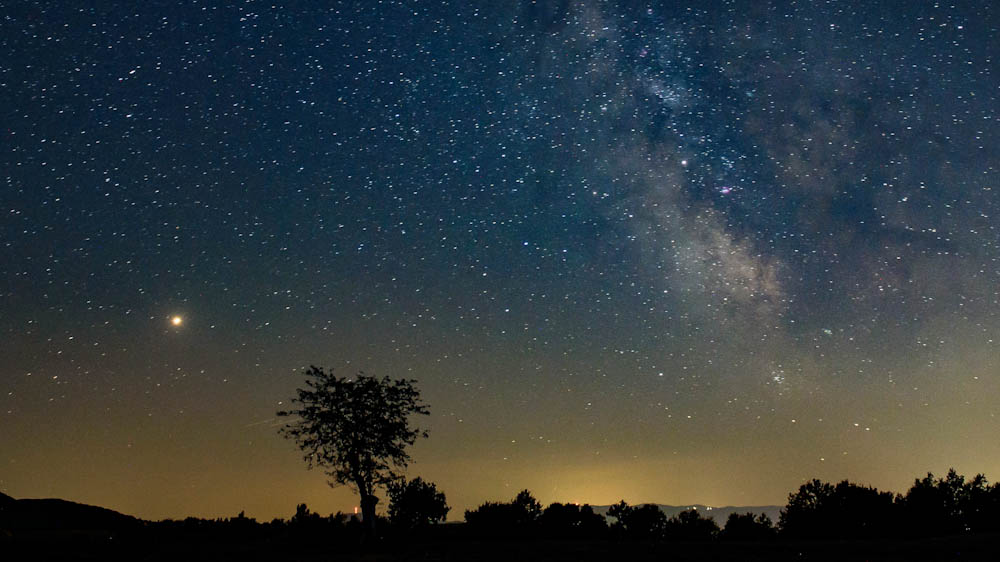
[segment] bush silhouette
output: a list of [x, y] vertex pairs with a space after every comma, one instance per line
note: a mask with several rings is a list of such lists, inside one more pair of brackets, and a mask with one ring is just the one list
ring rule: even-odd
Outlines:
[[421, 477], [408, 481], [402, 479], [392, 483], [387, 486], [390, 502], [388, 508], [389, 520], [395, 528], [406, 531], [419, 529], [444, 521], [450, 509], [447, 505], [444, 493], [438, 491], [433, 483], [424, 482]]

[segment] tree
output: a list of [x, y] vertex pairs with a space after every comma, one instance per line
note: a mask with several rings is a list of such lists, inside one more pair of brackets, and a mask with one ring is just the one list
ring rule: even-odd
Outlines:
[[771, 520], [767, 514], [762, 513], [756, 516], [749, 512], [741, 514], [733, 511], [729, 516], [724, 528], [718, 535], [722, 540], [747, 541], [754, 541], [772, 539], [775, 535], [775, 529]]
[[433, 483], [424, 482], [421, 477], [408, 481], [401, 479], [387, 485], [387, 489], [390, 500], [388, 511], [389, 518], [392, 523], [402, 529], [409, 530], [418, 529], [436, 523], [444, 521], [449, 510], [444, 493], [438, 491]]
[[703, 517], [697, 509], [688, 509], [669, 519], [665, 525], [665, 536], [672, 540], [697, 541], [705, 541], [714, 539], [719, 532], [719, 528], [712, 517]]
[[539, 501], [533, 497], [529, 490], [525, 489], [518, 493], [512, 503], [518, 510], [521, 515], [521, 523], [525, 525], [530, 525], [535, 523], [541, 515], [542, 511], [542, 507]]
[[469, 526], [476, 534], [498, 537], [525, 536], [534, 532], [542, 512], [541, 504], [531, 495], [529, 490], [523, 490], [510, 502], [486, 502], [474, 510], [466, 510], [465, 519]]
[[968, 484], [967, 506], [963, 511], [968, 530], [975, 533], [988, 532], [995, 532], [1000, 529], [1000, 484], [990, 485], [984, 474], [977, 474]]
[[782, 534], [794, 538], [869, 538], [887, 536], [895, 533], [896, 515], [894, 496], [891, 492], [881, 492], [874, 488], [857, 485], [845, 480], [836, 485], [813, 480], [799, 487], [798, 492], [790, 494], [788, 504], [780, 513], [779, 526]]
[[311, 525], [315, 526], [321, 519], [321, 516], [317, 513], [311, 512], [306, 503], [296, 505], [296, 512], [289, 522], [292, 525], [297, 525], [304, 526]]
[[783, 534], [795, 537], [808, 537], [823, 533], [829, 525], [824, 519], [822, 509], [834, 495], [835, 489], [833, 485], [815, 479], [802, 485], [797, 492], [790, 494], [786, 507], [781, 510], [779, 518], [779, 528]]
[[376, 487], [384, 486], [398, 478], [395, 471], [407, 467], [410, 457], [406, 450], [419, 437], [427, 437], [427, 432], [410, 425], [410, 415], [429, 415], [428, 407], [421, 400], [413, 380], [380, 378], [359, 373], [354, 379], [338, 377], [314, 365], [305, 371], [306, 387], [297, 389], [297, 397], [292, 400], [298, 409], [277, 412], [278, 416], [295, 418], [280, 428], [281, 434], [297, 443], [309, 468], [324, 467], [332, 485], [351, 485], [359, 495], [365, 527], [370, 535], [374, 536], [376, 516], [375, 509], [378, 499], [375, 494]]
[[1000, 487], [989, 485], [985, 475], [979, 474], [967, 481], [952, 468], [944, 478], [935, 479], [930, 472], [924, 479], [917, 479], [906, 495], [898, 499], [905, 517], [907, 534], [918, 536], [949, 535], [969, 532], [996, 531], [1000, 517]]
[[539, 523], [543, 536], [547, 538], [568, 539], [592, 539], [599, 538], [606, 534], [607, 528], [606, 520], [600, 515], [594, 512], [592, 507], [586, 504], [582, 506], [571, 504], [552, 503], [544, 510], [539, 518]]
[[657, 539], [662, 537], [667, 524], [667, 517], [656, 504], [645, 504], [641, 506], [630, 506], [623, 500], [616, 504], [611, 506], [608, 511], [608, 516], [618, 519], [613, 525], [613, 530], [630, 538], [643, 540], [648, 539]]

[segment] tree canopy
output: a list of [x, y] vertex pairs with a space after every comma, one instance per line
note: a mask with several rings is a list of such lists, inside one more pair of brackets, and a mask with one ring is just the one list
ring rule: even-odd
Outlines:
[[306, 388], [299, 388], [292, 402], [298, 408], [287, 411], [278, 411], [277, 416], [293, 418], [279, 429], [283, 436], [295, 441], [304, 454], [308, 468], [323, 467], [331, 479], [331, 485], [342, 484], [352, 485], [359, 494], [366, 527], [373, 532], [375, 519], [376, 487], [388, 484], [399, 478], [397, 472], [407, 466], [410, 460], [407, 448], [419, 437], [427, 437], [426, 431], [410, 426], [410, 416], [430, 414], [427, 405], [422, 402], [413, 380], [371, 377], [360, 372], [355, 378], [341, 377], [312, 365], [304, 372]]
[[608, 516], [618, 520], [611, 526], [616, 534], [635, 539], [652, 539], [662, 537], [667, 523], [667, 518], [660, 508], [654, 504], [646, 504], [639, 506], [630, 506], [623, 500], [616, 504], [611, 506], [608, 511]]
[[536, 525], [542, 513], [541, 505], [526, 488], [519, 493], [511, 502], [486, 502], [474, 510], [465, 510], [465, 519], [469, 526], [478, 533], [502, 536], [524, 536], [530, 534], [536, 530]]

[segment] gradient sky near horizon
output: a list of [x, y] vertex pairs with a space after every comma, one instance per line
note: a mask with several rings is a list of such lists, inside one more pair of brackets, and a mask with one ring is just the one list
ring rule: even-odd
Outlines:
[[16, 2], [0, 16], [0, 417], [0, 491], [15, 497], [61, 497], [145, 517], [290, 517], [301, 501], [320, 513], [351, 510], [358, 502], [348, 488], [330, 489], [274, 427], [308, 365], [416, 379], [432, 413], [408, 474], [437, 482], [459, 520], [464, 509], [529, 489], [543, 502], [779, 505], [806, 478], [845, 479], [901, 492], [926, 471], [1000, 476], [1000, 159], [997, 7], [990, 2], [512, 2], [320, 2]]

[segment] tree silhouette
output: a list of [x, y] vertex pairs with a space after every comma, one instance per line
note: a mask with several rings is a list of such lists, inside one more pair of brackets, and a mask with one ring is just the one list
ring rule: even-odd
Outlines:
[[542, 512], [542, 505], [533, 496], [528, 489], [519, 492], [512, 503], [517, 509], [523, 518], [521, 522], [525, 524], [533, 524], [538, 520]]
[[779, 524], [782, 534], [796, 538], [869, 538], [894, 534], [896, 521], [896, 507], [894, 503], [894, 495], [890, 492], [881, 492], [874, 488], [856, 485], [845, 480], [835, 485], [814, 480], [800, 486], [797, 492], [790, 494], [788, 503], [780, 515]]
[[615, 519], [616, 521], [611, 524], [610, 528], [615, 534], [620, 536], [627, 532], [625, 527], [625, 523], [633, 507], [628, 505], [623, 499], [618, 503], [610, 506], [607, 512], [607, 516]]
[[534, 531], [542, 513], [541, 505], [531, 494], [528, 490], [521, 490], [512, 502], [486, 502], [474, 510], [466, 510], [465, 519], [471, 529], [477, 534], [502, 537], [522, 536], [530, 534]]
[[752, 513], [735, 513], [730, 513], [724, 528], [719, 535], [722, 540], [749, 541], [766, 540], [774, 538], [775, 530], [771, 520], [764, 512], [757, 516]]
[[311, 512], [306, 503], [296, 505], [296, 514], [289, 520], [289, 524], [297, 526], [316, 526], [322, 519], [318, 513]]
[[779, 526], [783, 534], [795, 537], [803, 537], [816, 535], [826, 524], [824, 513], [820, 510], [834, 494], [834, 485], [815, 479], [802, 485], [797, 492], [790, 494], [785, 508], [781, 510], [779, 518]]
[[611, 526], [617, 533], [622, 534], [629, 538], [642, 540], [647, 539], [656, 539], [662, 537], [667, 523], [667, 517], [656, 504], [645, 504], [641, 506], [630, 506], [623, 500], [616, 504], [611, 506], [608, 511], [608, 516], [613, 517], [618, 520]]
[[1000, 488], [996, 485], [990, 486], [985, 476], [980, 474], [968, 481], [951, 468], [946, 476], [935, 480], [930, 472], [925, 478], [916, 480], [906, 495], [899, 498], [905, 516], [907, 532], [914, 536], [928, 536], [957, 534], [969, 532], [995, 531], [1000, 525]]
[[421, 477], [408, 481], [401, 479], [386, 485], [390, 501], [388, 509], [388, 516], [393, 525], [404, 530], [413, 530], [428, 526], [435, 523], [444, 521], [449, 510], [444, 493], [438, 491], [433, 483], [424, 482]]
[[593, 511], [592, 507], [586, 504], [582, 506], [572, 504], [552, 503], [544, 510], [539, 518], [539, 522], [543, 535], [548, 538], [571, 539], [594, 539], [603, 536], [607, 530], [607, 525], [605, 519]]
[[370, 535], [374, 536], [376, 516], [375, 509], [378, 499], [375, 495], [376, 487], [385, 485], [398, 478], [394, 470], [406, 467], [410, 459], [406, 449], [419, 437], [427, 437], [426, 431], [411, 427], [409, 419], [412, 414], [429, 415], [428, 407], [421, 402], [414, 380], [382, 378], [360, 374], [353, 379], [338, 376], [312, 365], [305, 373], [306, 389], [299, 388], [292, 403], [298, 405], [298, 409], [277, 412], [278, 416], [295, 418], [280, 429], [281, 434], [297, 443], [309, 468], [324, 467], [331, 480], [330, 485], [345, 484], [353, 486], [359, 495], [365, 527]]
[[983, 474], [977, 474], [968, 484], [967, 504], [963, 512], [968, 530], [977, 533], [995, 531], [1000, 529], [1000, 484], [990, 485]]
[[690, 509], [681, 512], [667, 521], [664, 528], [666, 537], [673, 540], [696, 541], [705, 541], [713, 539], [719, 532], [719, 528], [712, 517], [703, 517], [697, 509]]
[[590, 504], [585, 504], [580, 507], [579, 520], [580, 523], [579, 527], [581, 535], [588, 538], [603, 537], [607, 534], [608, 527], [607, 522], [605, 517], [595, 512]]

